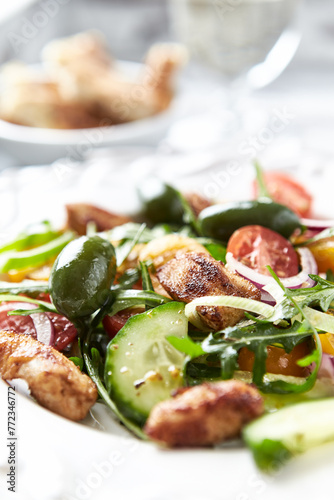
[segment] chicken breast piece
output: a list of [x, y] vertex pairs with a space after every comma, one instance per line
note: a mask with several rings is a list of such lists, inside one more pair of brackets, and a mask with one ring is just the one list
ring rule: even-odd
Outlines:
[[78, 101], [85, 104], [95, 105], [102, 124], [117, 124], [144, 118], [151, 116], [167, 108], [173, 96], [174, 91], [172, 83], [172, 78], [178, 68], [185, 64], [187, 57], [187, 50], [179, 44], [166, 43], [152, 46], [148, 54], [142, 72], [134, 78], [119, 69], [112, 62], [102, 37], [97, 32], [86, 32], [67, 38], [52, 41], [45, 48], [43, 52], [44, 59], [58, 83], [64, 99], [70, 101]]
[[149, 437], [170, 447], [180, 447], [207, 446], [238, 437], [244, 425], [261, 415], [264, 411], [263, 400], [257, 389], [243, 382], [234, 380], [211, 383], [207, 383], [181, 390], [174, 398], [159, 403], [153, 408], [145, 425], [145, 431]]
[[62, 416], [74, 421], [78, 421], [83, 419], [97, 399], [97, 389], [92, 380], [62, 354], [50, 346], [45, 345], [27, 335], [22, 335], [11, 332], [0, 331], [0, 376], [7, 381], [17, 378], [25, 380], [29, 386], [31, 394], [41, 405]]
[[189, 192], [191, 193], [186, 193], [185, 192], [184, 197], [189, 204], [196, 217], [198, 217], [202, 210], [212, 205], [212, 204], [209, 200], [195, 192]]
[[[248, 281], [226, 269], [223, 264], [207, 254], [192, 252], [177, 254], [174, 258], [157, 270], [157, 278], [172, 298], [179, 301], [190, 302], [196, 298], [206, 296], [211, 296], [230, 295], [260, 300], [261, 296], [260, 291], [252, 284]], [[244, 316], [244, 311], [239, 309], [229, 307], [215, 306], [198, 306], [196, 309], [198, 314], [200, 324], [195, 325], [203, 328], [207, 328], [215, 330], [219, 330], [237, 324]]]
[[75, 231], [80, 235], [86, 235], [87, 225], [90, 222], [95, 222], [98, 232], [112, 229], [117, 226], [122, 225], [132, 221], [128, 217], [109, 212], [93, 205], [82, 203], [77, 203], [75, 204], [70, 204], [66, 205], [67, 219], [67, 227]]

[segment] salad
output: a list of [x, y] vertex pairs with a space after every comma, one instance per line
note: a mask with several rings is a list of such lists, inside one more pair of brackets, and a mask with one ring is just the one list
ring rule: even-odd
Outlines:
[[148, 179], [137, 189], [143, 208], [135, 220], [85, 204], [67, 205], [67, 228], [57, 231], [46, 221], [30, 227], [0, 248], [0, 375], [5, 381], [20, 377], [27, 381], [31, 394], [40, 404], [73, 421], [84, 418], [98, 397], [110, 408], [122, 424], [138, 437], [169, 447], [211, 446], [239, 437], [251, 451], [258, 466], [269, 473], [292, 457], [312, 447], [334, 439], [334, 287], [333, 230], [331, 221], [312, 219], [312, 196], [291, 177], [274, 172], [264, 174], [257, 164], [253, 201], [214, 204], [196, 194], [183, 194], [156, 178]]

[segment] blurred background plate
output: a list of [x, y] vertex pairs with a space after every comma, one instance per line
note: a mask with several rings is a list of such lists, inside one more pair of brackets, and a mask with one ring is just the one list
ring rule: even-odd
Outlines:
[[[171, 104], [167, 110], [148, 118], [118, 125], [74, 130], [62, 130], [22, 126], [0, 120], [0, 148], [16, 158], [22, 164], [43, 164], [50, 163], [60, 158], [67, 157], [76, 161], [83, 159], [91, 149], [112, 146], [139, 145], [154, 145], [163, 138], [169, 126], [184, 113], [186, 88], [180, 83]], [[125, 75], [131, 76], [139, 72], [143, 66], [138, 63], [122, 61], [118, 61], [117, 66]]]

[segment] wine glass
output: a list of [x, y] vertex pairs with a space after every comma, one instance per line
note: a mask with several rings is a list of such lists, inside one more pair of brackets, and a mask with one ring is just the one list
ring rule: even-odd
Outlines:
[[[197, 137], [193, 141], [197, 146], [207, 139], [209, 122], [215, 131], [215, 139], [227, 137], [243, 129], [245, 124], [242, 97], [252, 90], [261, 88], [269, 84], [279, 76], [291, 61], [299, 45], [301, 36], [297, 21], [301, 0], [169, 0], [171, 25], [177, 39], [186, 45], [197, 67], [198, 73], [215, 75], [219, 74], [220, 85], [210, 110], [198, 118], [198, 130], [195, 134], [196, 120], [190, 119], [192, 135]], [[185, 129], [187, 124], [185, 119]]]

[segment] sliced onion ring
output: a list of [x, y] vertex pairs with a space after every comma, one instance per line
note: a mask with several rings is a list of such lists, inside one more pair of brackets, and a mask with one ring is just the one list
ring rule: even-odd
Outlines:
[[334, 378], [334, 357], [328, 354], [324, 353], [323, 352], [321, 363], [318, 374], [318, 378], [327, 378], [332, 380], [333, 382]]
[[321, 231], [329, 228], [334, 227], [334, 220], [332, 219], [327, 219], [329, 220], [323, 219], [317, 219], [301, 218], [301, 223], [309, 229], [312, 230], [317, 231]]
[[[302, 271], [296, 275], [291, 277], [281, 279], [282, 284], [287, 288], [300, 288], [307, 283], [309, 287], [314, 285], [314, 281], [307, 275], [312, 274], [317, 274], [318, 269], [314, 257], [308, 248], [301, 248], [297, 250], [300, 256]], [[237, 273], [252, 282], [257, 288], [262, 289], [265, 285], [270, 284], [274, 279], [270, 276], [262, 274], [236, 260], [230, 251], [226, 255], [226, 260], [228, 268], [232, 271]]]
[[55, 333], [53, 324], [49, 318], [45, 313], [34, 313], [30, 315], [33, 322], [36, 332], [37, 336], [37, 340], [41, 342], [46, 345], [53, 345], [54, 341]]
[[[33, 322], [37, 337], [37, 340], [47, 345], [53, 345], [55, 338], [55, 331], [54, 326], [47, 314], [43, 313], [32, 313], [30, 316]], [[38, 306], [36, 304], [27, 302], [13, 302], [9, 301], [1, 304], [0, 307], [0, 312], [6, 311], [10, 312], [16, 310], [30, 310], [37, 309]]]

